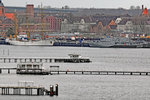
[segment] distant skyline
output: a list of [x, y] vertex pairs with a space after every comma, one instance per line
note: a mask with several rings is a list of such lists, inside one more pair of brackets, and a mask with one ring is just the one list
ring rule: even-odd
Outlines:
[[135, 6], [139, 6], [144, 5], [144, 7], [150, 8], [150, 0], [2, 0], [5, 6], [12, 6], [25, 7], [27, 3], [28, 4], [34, 4], [35, 6], [36, 7], [42, 3], [44, 7], [45, 6], [51, 6], [52, 8], [54, 7], [61, 8], [63, 6], [67, 5], [71, 8], [124, 8], [129, 9], [131, 5]]

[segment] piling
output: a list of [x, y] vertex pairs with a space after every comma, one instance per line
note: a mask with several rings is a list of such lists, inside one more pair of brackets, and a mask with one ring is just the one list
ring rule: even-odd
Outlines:
[[0, 69], [0, 75], [2, 73], [2, 69]]
[[40, 59], [40, 62], [42, 62], [42, 59]]
[[50, 85], [50, 96], [54, 96], [54, 89], [53, 85]]
[[14, 59], [14, 62], [17, 63], [17, 59]]
[[55, 95], [58, 96], [58, 84], [56, 84], [55, 89]]
[[43, 92], [42, 88], [38, 88], [37, 90], [37, 94], [38, 96], [43, 95], [44, 95], [44, 90]]
[[10, 74], [10, 69], [8, 69], [8, 74]]

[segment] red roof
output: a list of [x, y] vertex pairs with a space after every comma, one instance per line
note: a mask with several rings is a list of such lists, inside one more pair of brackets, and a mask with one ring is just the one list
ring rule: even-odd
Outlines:
[[117, 24], [113, 21], [115, 20], [110, 20], [112, 21], [108, 24], [111, 25], [115, 25]]
[[149, 16], [149, 14], [147, 9], [146, 7], [142, 13], [142, 15], [147, 16]]
[[5, 16], [9, 19], [14, 20], [15, 18], [15, 17], [14, 13], [5, 13]]

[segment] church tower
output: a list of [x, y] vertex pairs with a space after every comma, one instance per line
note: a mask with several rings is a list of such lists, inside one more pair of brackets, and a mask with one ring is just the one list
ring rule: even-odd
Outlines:
[[4, 6], [2, 2], [2, 0], [0, 0], [0, 16], [4, 16], [5, 15], [5, 11]]

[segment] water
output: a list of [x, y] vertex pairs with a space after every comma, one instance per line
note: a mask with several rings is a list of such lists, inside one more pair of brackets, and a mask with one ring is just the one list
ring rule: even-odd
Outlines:
[[[52, 85], [59, 84], [59, 97], [39, 96], [32, 97], [28, 96], [0, 96], [0, 100], [50, 100], [48, 99], [55, 100], [150, 100], [150, 76], [125, 76], [117, 75], [119, 76], [109, 75], [51, 75], [41, 76], [27, 75], [5, 74], [5, 73], [0, 75], [0, 85], [6, 84], [17, 84], [18, 81], [34, 81], [35, 85], [42, 85], [48, 89], [50, 84]], [[73, 64], [57, 63], [43, 64], [48, 69], [50, 65], [59, 65], [61, 70], [108, 70], [131, 71], [150, 71], [150, 56], [149, 49], [124, 49], [102, 48], [93, 48], [59, 47], [35, 47], [13, 46], [0, 46], [0, 56], [5, 57], [61, 57], [66, 57], [70, 53], [75, 53], [80, 54], [84, 57], [89, 57], [92, 61], [92, 63], [84, 64]], [[0, 67], [16, 67], [16, 64], [4, 64], [0, 63]]]

